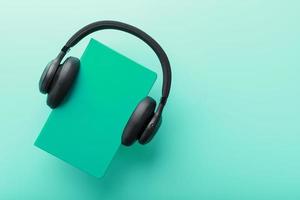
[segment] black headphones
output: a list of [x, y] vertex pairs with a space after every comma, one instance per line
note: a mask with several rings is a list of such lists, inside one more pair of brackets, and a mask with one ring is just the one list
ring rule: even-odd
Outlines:
[[135, 109], [125, 127], [123, 131], [122, 140], [122, 144], [128, 146], [132, 145], [137, 139], [140, 144], [145, 144], [151, 141], [151, 140], [157, 131], [161, 123], [161, 117], [163, 109], [167, 101], [169, 95], [171, 84], [171, 70], [169, 61], [167, 55], [158, 43], [150, 36], [141, 30], [128, 24], [116, 21], [97, 21], [99, 22], [92, 23], [82, 28], [71, 37], [61, 50], [57, 57], [48, 64], [43, 72], [39, 82], [39, 91], [44, 94], [48, 93], [47, 100], [47, 104], [52, 108], [56, 108], [61, 103], [71, 87], [78, 74], [80, 65], [80, 59], [73, 57], [69, 57], [61, 64], [62, 61], [68, 51], [82, 39], [93, 32], [105, 29], [115, 29], [129, 33], [139, 38], [151, 47], [158, 57], [161, 64], [163, 73], [162, 96], [155, 112], [156, 105], [156, 101], [152, 98], [148, 96], [141, 100]]

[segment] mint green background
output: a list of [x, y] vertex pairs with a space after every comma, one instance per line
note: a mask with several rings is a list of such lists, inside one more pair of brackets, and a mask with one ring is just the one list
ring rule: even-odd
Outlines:
[[[0, 198], [5, 199], [182, 199], [261, 199], [300, 199], [300, 135], [299, 118], [300, 50], [299, 1], [254, 0], [240, 1], [157, 1], [46, 1], [0, 1], [0, 54], [0, 98]], [[137, 145], [129, 149], [121, 148], [112, 162], [106, 176], [100, 180], [91, 177], [34, 147], [33, 143], [50, 111], [45, 105], [45, 96], [39, 94], [37, 85], [40, 74], [49, 60], [53, 58], [64, 43], [73, 33], [86, 24], [99, 19], [116, 19], [131, 23], [145, 30], [160, 42], [170, 57], [173, 69], [173, 85], [170, 100], [165, 111], [163, 124], [156, 138], [150, 145], [143, 147]], [[152, 70], [159, 72], [159, 65], [153, 53], [141, 42], [128, 35], [111, 31], [106, 31], [92, 36], [105, 43], [146, 66], [152, 66]], [[70, 55], [80, 56], [88, 39], [71, 51]], [[160, 81], [150, 93], [157, 98], [160, 93]]]

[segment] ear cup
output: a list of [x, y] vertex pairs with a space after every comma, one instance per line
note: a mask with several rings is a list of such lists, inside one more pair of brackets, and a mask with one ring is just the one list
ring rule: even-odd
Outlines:
[[159, 128], [161, 125], [162, 121], [162, 117], [158, 115], [155, 114], [152, 119], [151, 119], [149, 123], [142, 134], [139, 139], [139, 143], [144, 145], [145, 144], [149, 143], [153, 138], [157, 132]]
[[39, 81], [39, 88], [40, 92], [44, 94], [48, 93], [50, 85], [54, 78], [54, 77], [59, 65], [58, 61], [56, 59], [51, 61], [47, 64], [47, 65], [42, 74]]
[[56, 108], [63, 100], [68, 93], [76, 78], [79, 70], [80, 65], [80, 61], [78, 58], [72, 57], [68, 57], [63, 64], [58, 67], [57, 71], [49, 89], [47, 101], [47, 104], [52, 108]]
[[146, 97], [138, 104], [131, 116], [124, 129], [122, 137], [122, 144], [126, 146], [129, 146], [133, 144], [140, 136], [144, 131], [146, 127], [149, 123], [154, 114], [156, 103], [154, 99], [150, 97]]

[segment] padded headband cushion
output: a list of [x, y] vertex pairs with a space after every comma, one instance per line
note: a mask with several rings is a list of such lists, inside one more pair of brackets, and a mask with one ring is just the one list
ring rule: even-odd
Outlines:
[[48, 94], [47, 103], [51, 108], [55, 108], [60, 104], [67, 94], [76, 78], [79, 70], [80, 65], [80, 61], [78, 58], [72, 57], [68, 57], [62, 65], [60, 65], [58, 69], [51, 85], [51, 87]]
[[87, 25], [78, 31], [69, 39], [65, 45], [61, 50], [64, 54], [68, 52], [68, 50], [74, 46], [82, 39], [93, 32], [102, 30], [107, 29], [113, 29], [129, 33], [137, 37], [146, 43], [156, 54], [160, 61], [163, 73], [162, 95], [161, 102], [164, 105], [166, 102], [169, 95], [170, 90], [171, 86], [171, 69], [170, 64], [168, 58], [166, 54], [160, 45], [149, 35], [143, 31], [134, 26], [122, 22], [116, 21], [112, 21], [106, 20], [108, 21], [98, 21]]

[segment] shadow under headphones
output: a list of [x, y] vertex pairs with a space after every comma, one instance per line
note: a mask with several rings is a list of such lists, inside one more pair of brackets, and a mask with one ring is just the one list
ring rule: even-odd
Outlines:
[[146, 43], [156, 54], [159, 59], [162, 69], [163, 75], [162, 96], [156, 110], [156, 101], [152, 98], [148, 96], [141, 100], [139, 104], [136, 107], [129, 119], [123, 131], [122, 140], [122, 144], [126, 146], [131, 146], [137, 139], [140, 144], [145, 144], [151, 141], [158, 129], [161, 123], [162, 113], [168, 97], [169, 95], [171, 84], [171, 67], [167, 55], [161, 47], [151, 36], [139, 29], [131, 25], [116, 21], [99, 21], [90, 24], [82, 28], [71, 37], [63, 47], [57, 57], [48, 64], [42, 74], [39, 83], [39, 91], [44, 94], [48, 93], [47, 100], [47, 105], [54, 109], [55, 108], [60, 105], [66, 95], [71, 88], [73, 83], [76, 78], [79, 71], [80, 63], [80, 59], [73, 57], [69, 57], [61, 64], [62, 61], [68, 51], [82, 39], [93, 32], [106, 29], [113, 29], [126, 32], [137, 37]]

